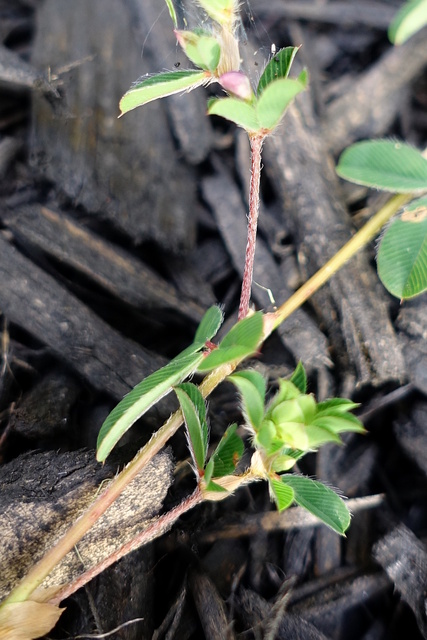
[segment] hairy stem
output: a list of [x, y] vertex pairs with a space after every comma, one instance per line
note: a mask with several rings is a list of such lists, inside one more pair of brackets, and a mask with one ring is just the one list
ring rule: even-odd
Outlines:
[[203, 501], [203, 495], [198, 487], [194, 492], [175, 507], [168, 512], [156, 519], [140, 533], [98, 564], [82, 574], [75, 580], [61, 589], [49, 602], [55, 605], [59, 605], [61, 601], [68, 597], [106, 569], [129, 553], [150, 542], [170, 529], [179, 517]]
[[244, 272], [242, 284], [238, 320], [243, 319], [248, 314], [250, 300], [253, 275], [253, 271], [256, 243], [257, 229], [259, 210], [259, 200], [261, 165], [261, 153], [265, 135], [254, 135], [249, 137], [251, 148], [251, 172], [249, 201], [248, 230]]
[[[134, 478], [175, 433], [182, 424], [182, 412], [177, 410], [152, 437], [131, 462], [110, 484], [106, 490], [76, 522], [63, 537], [29, 572], [4, 601], [0, 604], [0, 608], [6, 604], [25, 601], [61, 560], [77, 543]], [[389, 201], [347, 244], [275, 312], [264, 316], [264, 334], [261, 342], [265, 340], [275, 329], [338, 271], [343, 265], [375, 236], [386, 222], [407, 202], [413, 198], [411, 194], [393, 196]], [[205, 377], [199, 388], [204, 398], [208, 397], [213, 390], [234, 370], [241, 360], [237, 360], [232, 364], [223, 365]]]
[[408, 202], [413, 198], [413, 194], [399, 194], [391, 198], [343, 247], [322, 267], [293, 294], [286, 302], [282, 304], [278, 310], [271, 315], [273, 319], [269, 333], [275, 329], [298, 308], [308, 300], [312, 294], [318, 290], [352, 257], [380, 232], [382, 228], [389, 219], [394, 215]]

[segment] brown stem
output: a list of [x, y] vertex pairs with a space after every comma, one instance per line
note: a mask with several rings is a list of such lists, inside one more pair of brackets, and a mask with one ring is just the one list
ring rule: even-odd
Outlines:
[[251, 148], [251, 173], [249, 201], [248, 230], [244, 273], [243, 277], [238, 319], [243, 319], [248, 313], [251, 294], [254, 261], [256, 244], [257, 227], [259, 210], [259, 198], [261, 167], [261, 155], [262, 147], [265, 136], [259, 134], [257, 135], [249, 136]]
[[203, 495], [198, 487], [194, 492], [174, 508], [155, 520], [140, 533], [95, 566], [85, 572], [74, 581], [64, 586], [49, 602], [52, 604], [57, 605], [106, 569], [129, 553], [150, 542], [170, 529], [179, 517], [203, 501]]

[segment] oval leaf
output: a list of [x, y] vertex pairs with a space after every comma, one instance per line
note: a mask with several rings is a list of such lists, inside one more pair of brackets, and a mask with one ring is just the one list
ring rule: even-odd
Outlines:
[[282, 482], [293, 489], [295, 502], [306, 509], [321, 520], [328, 526], [341, 535], [347, 530], [350, 524], [350, 514], [343, 500], [331, 489], [322, 483], [303, 476], [289, 475], [283, 475], [281, 478]]
[[236, 467], [244, 452], [244, 445], [242, 440], [236, 433], [237, 425], [233, 423], [225, 432], [220, 441], [209, 462], [210, 468], [210, 478], [220, 478], [231, 474], [235, 471]]
[[377, 264], [379, 277], [388, 291], [400, 299], [407, 299], [418, 295], [427, 289], [427, 217], [418, 221], [397, 219], [392, 222], [385, 232], [380, 244], [377, 257]]
[[262, 74], [258, 84], [257, 91], [259, 97], [268, 84], [280, 78], [284, 79], [288, 77], [292, 64], [299, 47], [294, 47], [290, 46], [279, 50], [271, 59], [266, 66]]
[[263, 320], [261, 311], [245, 318], [234, 325], [221, 342], [218, 348], [209, 353], [199, 365], [198, 371], [207, 371], [226, 363], [234, 362], [252, 354], [256, 351], [262, 336], [263, 328]]
[[186, 70], [160, 73], [146, 78], [132, 86], [121, 99], [119, 105], [121, 112], [120, 116], [138, 107], [148, 103], [154, 100], [187, 90], [193, 89], [209, 81], [211, 74], [205, 71]]
[[204, 343], [210, 340], [215, 336], [223, 321], [223, 312], [219, 306], [215, 305], [215, 306], [210, 307], [203, 317], [196, 332], [194, 340], [195, 343]]
[[198, 0], [198, 4], [202, 7], [211, 18], [221, 24], [229, 25], [233, 23], [234, 17], [238, 11], [238, 4], [237, 0]]
[[404, 143], [388, 140], [374, 140], [356, 143], [344, 151], [340, 158], [336, 170], [339, 176], [355, 183], [397, 193], [417, 192], [427, 189], [427, 161], [418, 150]]
[[180, 382], [196, 370], [198, 365], [203, 358], [203, 353], [191, 353], [186, 355], [179, 355], [167, 365], [149, 376], [138, 384], [130, 393], [125, 396], [106, 418], [99, 432], [97, 442], [97, 460], [103, 462], [126, 431], [152, 406], [171, 391], [172, 387]]
[[216, 115], [227, 119], [251, 133], [257, 132], [260, 128], [254, 106], [244, 101], [237, 98], [229, 97], [230, 98], [213, 99], [208, 102], [208, 115]]
[[390, 41], [397, 45], [402, 44], [427, 24], [427, 0], [413, 0], [405, 3], [399, 11], [389, 27], [388, 34]]
[[264, 407], [265, 403], [266, 383], [264, 377], [259, 373], [255, 371], [240, 371], [229, 376], [228, 380], [232, 382], [238, 389], [241, 395], [243, 413], [247, 422], [256, 430], [260, 428], [264, 415], [265, 409]]
[[270, 490], [273, 496], [279, 512], [284, 510], [288, 508], [294, 501], [294, 493], [293, 488], [278, 480], [270, 476], [269, 480], [269, 484]]
[[303, 394], [305, 394], [307, 390], [307, 378], [306, 373], [304, 367], [300, 360], [291, 377], [290, 378], [290, 382]]
[[221, 49], [218, 40], [207, 33], [199, 33], [195, 31], [187, 31], [189, 30], [180, 31], [176, 30], [175, 33], [178, 41], [188, 58], [197, 66], [203, 69], [213, 71], [217, 68], [220, 59]]
[[207, 453], [208, 441], [208, 430], [206, 416], [206, 408], [204, 399], [197, 387], [191, 383], [184, 383], [173, 388], [178, 398], [183, 414], [188, 434], [190, 451], [196, 468], [199, 472], [204, 468]]
[[284, 115], [287, 108], [295, 97], [304, 90], [306, 85], [299, 80], [290, 78], [276, 80], [267, 85], [258, 100], [256, 106], [256, 112], [259, 124], [262, 129], [272, 130], [277, 126]]

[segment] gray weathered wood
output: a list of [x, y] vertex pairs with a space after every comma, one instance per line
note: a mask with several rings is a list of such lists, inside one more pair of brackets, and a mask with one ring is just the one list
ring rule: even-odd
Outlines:
[[153, 310], [172, 310], [197, 322], [202, 317], [204, 310], [201, 306], [182, 295], [178, 296], [175, 289], [145, 264], [118, 246], [98, 236], [67, 215], [36, 204], [7, 212], [1, 216], [3, 220], [16, 237], [45, 252], [49, 255], [72, 267], [92, 280], [120, 300], [147, 313]]
[[[155, 102], [118, 119], [120, 98], [144, 71], [156, 71], [155, 60], [147, 53], [143, 65], [141, 59], [142, 44], [133, 31], [133, 11], [125, 0], [76, 0], [72, 4], [66, 0], [45, 0], [37, 10], [37, 30], [33, 52], [33, 64], [43, 71], [49, 69], [64, 97], [66, 114], [55, 117], [48, 103], [42, 99], [34, 100], [31, 151], [34, 165], [74, 202], [128, 235], [137, 243], [150, 239], [176, 251], [188, 250], [195, 241], [195, 185], [193, 171], [182, 162], [177, 162], [176, 152], [163, 102]], [[154, 25], [145, 24], [145, 33]]]
[[410, 529], [403, 524], [400, 524], [375, 544], [373, 551], [373, 557], [383, 568], [399, 593], [404, 602], [412, 609], [423, 637], [427, 637], [427, 618], [426, 614], [427, 608], [427, 557], [426, 548]]
[[163, 364], [161, 358], [153, 355], [139, 345], [123, 337], [98, 317], [54, 279], [25, 257], [3, 237], [0, 236], [0, 280], [2, 284], [0, 291], [0, 308], [9, 320], [30, 333], [43, 343], [48, 345], [60, 360], [65, 362], [74, 369], [96, 389], [109, 393], [115, 398], [119, 399], [144, 377]]
[[[318, 269], [348, 241], [353, 233], [351, 221], [341, 201], [337, 178], [314, 116], [309, 92], [299, 96], [286, 115], [283, 129], [267, 141], [265, 147], [266, 167], [284, 201], [283, 223], [293, 233], [300, 265], [307, 276], [311, 275]], [[311, 299], [324, 323], [334, 348], [337, 361], [348, 362], [354, 368], [357, 384], [379, 384], [391, 380], [402, 380], [405, 375], [405, 367], [400, 347], [389, 317], [387, 298], [365, 253], [360, 252], [332, 278], [326, 286]]]
[[381, 136], [386, 133], [407, 99], [410, 86], [423, 72], [427, 64], [426, 30], [422, 30], [406, 43], [398, 47], [393, 47], [365, 72], [355, 79], [347, 91], [328, 106], [325, 121], [322, 125], [322, 130], [324, 141], [334, 153], [340, 152], [343, 148], [360, 139]]
[[[2, 466], [0, 470], [0, 493], [1, 511], [8, 516], [2, 519], [1, 531], [2, 541], [0, 552], [0, 597], [4, 596], [28, 570], [54, 543], [96, 498], [101, 482], [115, 478], [118, 467], [118, 457], [114, 456], [104, 465], [97, 464], [93, 450], [62, 453], [55, 451], [40, 453], [30, 452]], [[68, 553], [46, 580], [43, 586], [59, 585], [76, 578], [82, 571], [82, 558], [86, 569], [95, 565], [138, 533], [159, 511], [172, 480], [172, 461], [168, 451], [157, 455], [135, 479], [86, 535], [78, 545], [79, 555], [73, 551]]]

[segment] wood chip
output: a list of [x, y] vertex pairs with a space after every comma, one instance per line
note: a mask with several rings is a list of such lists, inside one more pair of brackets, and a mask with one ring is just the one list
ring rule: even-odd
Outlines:
[[154, 356], [137, 344], [123, 337], [103, 321], [55, 280], [23, 255], [0, 235], [0, 279], [3, 283], [0, 292], [0, 308], [8, 319], [34, 336], [41, 342], [48, 345], [60, 360], [65, 362], [75, 370], [96, 389], [109, 393], [118, 400], [144, 377], [164, 364], [161, 358]]
[[[277, 134], [266, 141], [265, 154], [270, 175], [276, 189], [282, 194], [284, 205], [284, 222], [293, 233], [301, 266], [307, 276], [312, 275], [349, 240], [353, 233], [351, 221], [341, 202], [337, 179], [319, 132], [319, 127], [312, 110], [310, 96], [307, 92], [300, 95], [286, 114], [286, 124], [284, 136]], [[390, 320], [386, 294], [380, 287], [377, 276], [370, 264], [367, 254], [359, 251], [311, 300], [326, 329], [333, 346], [336, 359], [341, 362], [344, 369], [354, 367], [357, 385], [371, 384], [378, 385], [391, 380], [402, 380], [405, 376], [405, 367], [400, 347]]]
[[172, 310], [191, 319], [195, 323], [200, 320], [205, 309], [183, 295], [178, 295], [175, 289], [146, 265], [126, 251], [95, 234], [64, 213], [58, 213], [52, 209], [35, 204], [17, 209], [1, 217], [8, 227], [21, 242], [25, 242], [72, 267], [98, 284], [118, 299], [147, 313], [153, 310]]
[[[193, 172], [183, 163], [177, 163], [174, 143], [169, 128], [164, 102], [147, 105], [119, 119], [119, 100], [133, 82], [141, 76], [144, 68], [141, 62], [141, 44], [135, 36], [133, 21], [134, 15], [130, 5], [119, 0], [77, 0], [71, 4], [66, 0], [48, 0], [37, 9], [37, 26], [33, 52], [33, 64], [43, 70], [49, 69], [65, 97], [67, 115], [54, 117], [46, 100], [38, 99], [33, 101], [32, 160], [38, 171], [56, 184], [58, 189], [89, 212], [130, 236], [136, 244], [150, 239], [175, 252], [189, 250], [195, 242], [195, 184]], [[148, 58], [146, 71], [155, 71], [152, 60]]]
[[[0, 596], [6, 595], [31, 566], [42, 556], [92, 502], [97, 495], [101, 483], [115, 476], [118, 466], [118, 458], [115, 454], [103, 466], [96, 462], [94, 451], [84, 451], [63, 453], [51, 452], [25, 454], [0, 468], [0, 489], [1, 511], [8, 514], [2, 523], [2, 546], [0, 552]], [[82, 572], [82, 561], [86, 570], [92, 567], [143, 529], [159, 511], [172, 480], [172, 462], [169, 453], [164, 452], [157, 455], [135, 479], [78, 544], [78, 553], [70, 551], [42, 585], [46, 587], [58, 585], [76, 578]]]
[[421, 633], [423, 637], [427, 637], [427, 556], [426, 548], [410, 529], [401, 523], [374, 545], [373, 552], [373, 557], [383, 568], [403, 599], [413, 611]]

